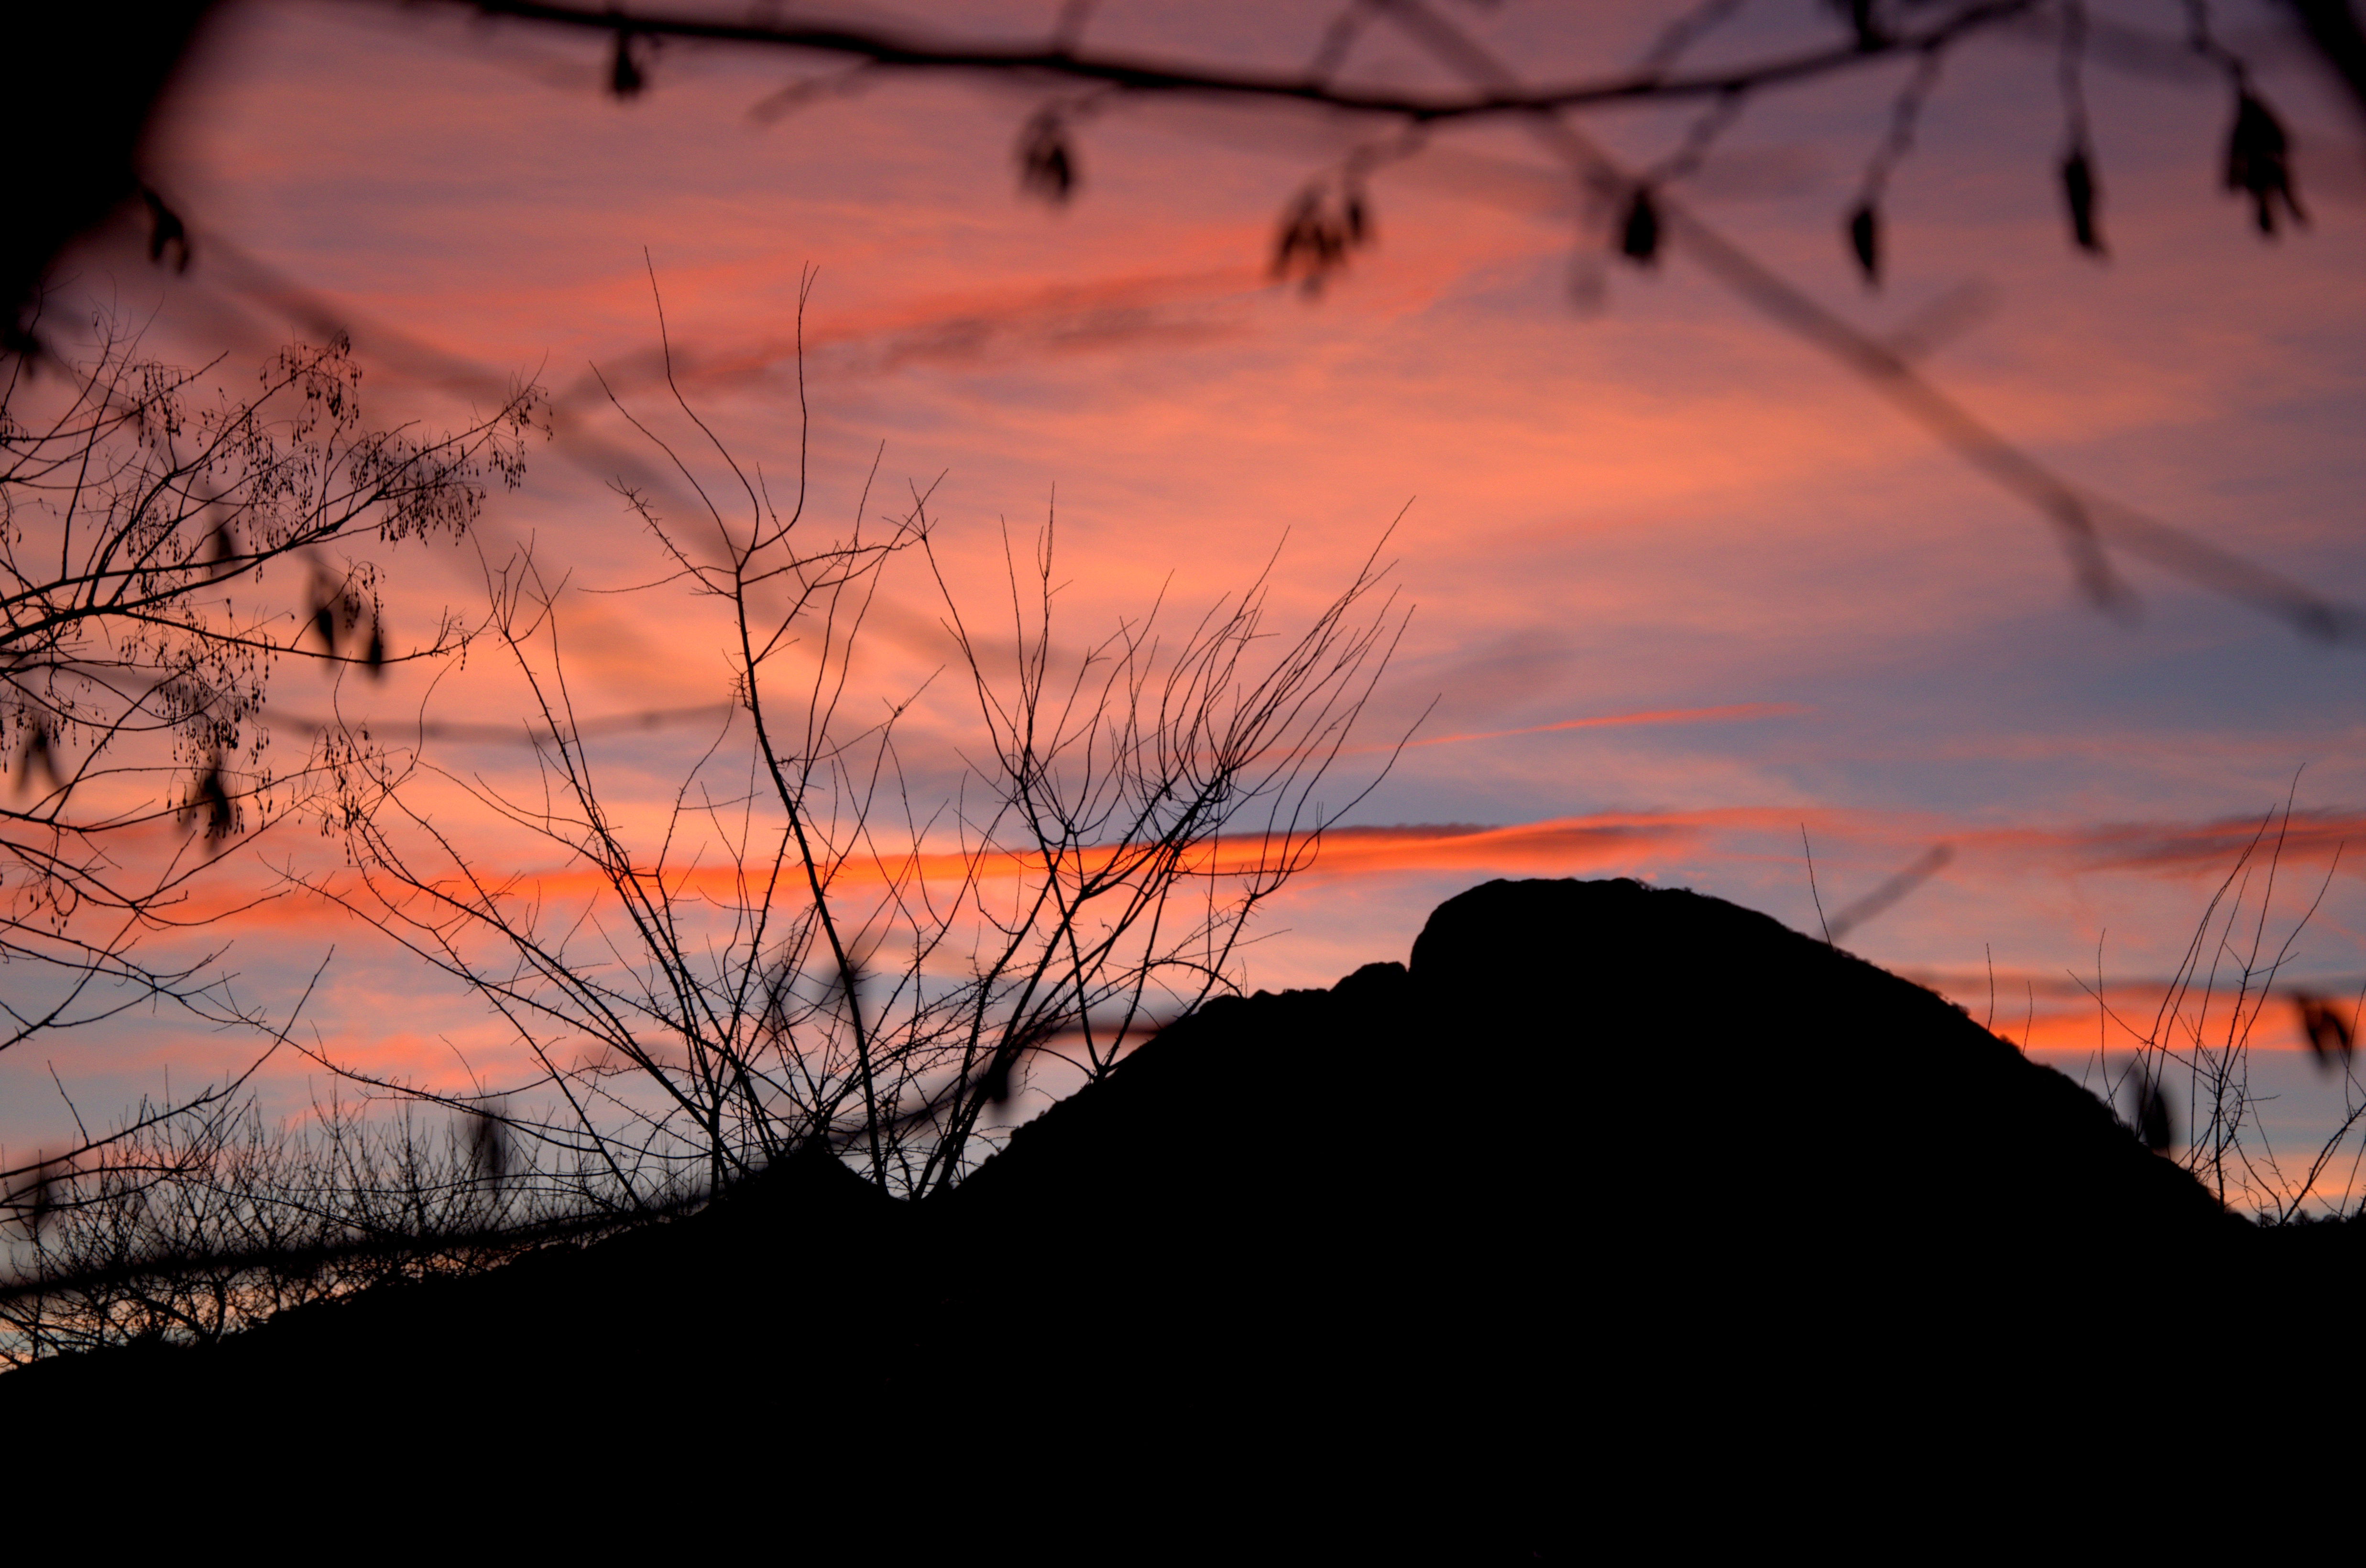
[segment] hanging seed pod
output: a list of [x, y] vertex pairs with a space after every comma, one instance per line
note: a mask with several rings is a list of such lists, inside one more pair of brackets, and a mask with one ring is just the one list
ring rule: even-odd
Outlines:
[[18, 1204], [18, 1214], [28, 1235], [38, 1240], [47, 1220], [59, 1205], [57, 1193], [61, 1185], [55, 1167], [37, 1149], [35, 1169], [29, 1186], [6, 1195]]
[[1297, 274], [1302, 289], [1310, 297], [1319, 294], [1331, 274], [1345, 271], [1350, 252], [1373, 242], [1374, 232], [1366, 194], [1350, 175], [1335, 188], [1319, 182], [1301, 189], [1286, 210], [1278, 228], [1268, 274], [1277, 282]]
[[1077, 182], [1077, 164], [1067, 140], [1065, 124], [1056, 113], [1047, 110], [1034, 117], [1023, 131], [1017, 152], [1022, 191], [1039, 196], [1054, 206], [1065, 205], [1072, 196]]
[[210, 843], [231, 836], [237, 826], [237, 811], [227, 791], [219, 752], [210, 756], [206, 771], [194, 785], [178, 815], [185, 827], [202, 820], [205, 838]]
[[1013, 1098], [1018, 1053], [1009, 1050], [997, 1052], [980, 1083], [980, 1091], [988, 1103], [998, 1108], [1008, 1103]]
[[608, 86], [612, 95], [620, 100], [629, 100], [642, 92], [647, 84], [644, 74], [635, 57], [634, 36], [630, 31], [621, 29], [615, 32]]
[[2080, 249], [2101, 257], [2107, 253], [2095, 221], [2099, 191], [2086, 147], [2082, 144], [2074, 148], [2061, 167], [2061, 181], [2070, 218], [2074, 241]]
[[2128, 1085], [2129, 1108], [2125, 1123], [2145, 1147], [2156, 1154], [2168, 1154], [2175, 1143], [2176, 1120], [2158, 1076], [2140, 1064]]
[[1285, 215], [1278, 230], [1269, 273], [1276, 281], [1287, 276], [1301, 253], [1314, 252], [1318, 248], [1319, 212], [1317, 196], [1311, 191], [1301, 193]]
[[2146, 1074], [2138, 1081], [2134, 1092], [2135, 1105], [2134, 1128], [2144, 1146], [2156, 1154], [2169, 1154], [2175, 1141], [2175, 1120], [2163, 1088], [2158, 1078]]
[[2289, 137], [2278, 118], [2262, 101], [2246, 90], [2238, 93], [2236, 119], [2229, 137], [2225, 182], [2226, 190], [2247, 194], [2254, 203], [2256, 225], [2264, 237], [2276, 233], [2275, 207], [2279, 200], [2295, 221], [2306, 224], [2306, 215], [2298, 203], [2292, 180]]
[[2298, 1011], [2301, 1027], [2318, 1067], [2328, 1069], [2349, 1061], [2354, 1053], [2353, 1025], [2323, 997], [2296, 991], [2292, 998]]
[[152, 190], [142, 185], [141, 192], [151, 217], [151, 232], [148, 252], [151, 263], [162, 265], [168, 252], [175, 252], [174, 270], [178, 273], [186, 273], [191, 260], [191, 243], [183, 219]]
[[1868, 52], [1879, 50], [1887, 40], [1876, 12], [1874, 0], [1830, 0], [1831, 8], [1842, 16], [1853, 32], [1857, 49]]
[[502, 1108], [497, 1102], [491, 1109], [470, 1107], [467, 1112], [467, 1139], [471, 1169], [478, 1179], [498, 1193], [513, 1172], [517, 1163], [514, 1136]]
[[1638, 186], [1633, 193], [1620, 227], [1619, 253], [1639, 266], [1651, 266], [1656, 263], [1662, 235], [1662, 225], [1649, 187]]
[[1878, 214], [1871, 201], [1860, 202], [1849, 218], [1845, 230], [1849, 245], [1869, 287], [1878, 286], [1880, 266], [1880, 234]]
[[52, 734], [45, 722], [30, 721], [23, 723], [24, 732], [17, 765], [18, 774], [17, 793], [21, 798], [32, 790], [36, 772], [46, 775], [53, 790], [62, 789], [65, 780], [53, 751]]

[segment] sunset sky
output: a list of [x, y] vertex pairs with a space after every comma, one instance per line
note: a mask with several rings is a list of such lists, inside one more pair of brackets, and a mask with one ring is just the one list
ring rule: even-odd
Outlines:
[[[1012, 150], [1045, 84], [881, 73], [772, 111], [783, 88], [843, 71], [830, 59], [670, 43], [647, 55], [648, 91], [618, 102], [601, 39], [353, 0], [233, 0], [216, 19], [155, 140], [152, 178], [189, 223], [196, 261], [181, 277], [150, 267], [134, 221], [87, 239], [59, 270], [52, 319], [103, 303], [144, 322], [151, 351], [237, 378], [282, 342], [349, 329], [371, 418], [448, 423], [528, 377], [552, 394], [555, 433], [479, 532], [496, 554], [526, 541], [570, 583], [564, 612], [579, 712], [710, 709], [730, 696], [716, 626], [663, 586], [663, 564], [612, 481], [684, 499], [600, 388], [659, 419], [654, 272], [684, 392], [741, 460], [777, 487], [797, 468], [796, 294], [817, 268], [804, 328], [815, 515], [847, 517], [876, 458], [874, 505], [928, 488], [956, 593], [992, 608], [1005, 523], [1024, 541], [1056, 510], [1061, 626], [1080, 645], [1160, 595], [1187, 621], [1275, 558], [1275, 623], [1292, 631], [1380, 547], [1412, 621], [1339, 773], [1345, 799], [1412, 737], [1313, 870], [1267, 913], [1242, 975], [1251, 988], [1319, 983], [1406, 949], [1430, 907], [1489, 876], [1637, 875], [1733, 899], [1804, 930], [1834, 916], [1916, 864], [1944, 863], [1843, 944], [1941, 990], [2078, 1075], [2099, 1038], [2079, 974], [2146, 1018], [2213, 892], [2267, 812], [2292, 800], [2270, 948], [2341, 859], [2284, 979], [2354, 997], [2366, 974], [2366, 642], [2326, 647], [2248, 605], [2124, 560], [2141, 612], [2115, 617], [2086, 602], [2045, 520], [1672, 246], [1650, 270], [1608, 255], [1607, 221], [1518, 126], [1449, 128], [1370, 181], [1378, 241], [1315, 296], [1268, 278], [1275, 225], [1303, 183], [1387, 127], [1301, 110], [1121, 99], [1076, 127], [1077, 197], [1060, 208], [1020, 191]], [[1841, 229], [1908, 62], [1756, 96], [1674, 199], [1814, 298], [1870, 333], [1938, 336], [1921, 366], [1975, 415], [2079, 485], [2347, 602], [2366, 601], [2366, 135], [2263, 6], [2215, 8], [2293, 135], [2307, 226], [2264, 241], [2219, 180], [2231, 106], [2225, 82], [2176, 55], [2180, 7], [2124, 0], [2096, 9], [2167, 43], [2087, 73], [2108, 260], [2072, 247], [2055, 175], [2064, 138], [2050, 41], [1989, 38], [1955, 52], [1886, 195], [1886, 277], [1862, 285]], [[358, 924], [287, 899], [237, 928], [233, 964], [266, 1000], [335, 957], [303, 1026], [355, 1058], [434, 1079], [497, 1049], [481, 1011]], [[1286, 69], [1308, 58], [1332, 7], [1108, 0], [1086, 35], [1108, 50]], [[1603, 74], [1633, 63], [1676, 6], [1448, 6], [1536, 82]], [[52, 1053], [87, 1115], [195, 1075], [241, 1047], [157, 1019]], [[342, 698], [348, 711], [499, 726], [519, 717], [514, 689], [479, 662]], [[944, 657], [933, 586], [899, 566], [876, 624], [871, 701], [898, 700]], [[398, 627], [482, 600], [476, 554], [440, 546], [386, 556]], [[2296, 1136], [2338, 1104], [2280, 1008], [2263, 1022], [2257, 1084]], [[1042, 35], [1054, 3], [799, 6], [1003, 39]], [[1806, 0], [1765, 0], [1701, 47], [1701, 61], [1752, 57], [1831, 30]], [[713, 735], [693, 718], [611, 742], [626, 787], [653, 799]], [[52, 1135], [61, 1113], [42, 1062], [7, 1062], [0, 1134], [15, 1148]], [[1691, 111], [1594, 113], [1584, 130], [1638, 166], [1679, 145]], [[1379, 84], [1448, 84], [1380, 28], [1348, 72]], [[454, 770], [522, 778], [528, 754], [460, 731], [433, 754]], [[278, 673], [273, 711], [298, 722], [330, 711], [327, 682], [292, 664]], [[266, 840], [218, 869], [250, 884], [310, 848]], [[916, 709], [922, 737], [959, 744], [950, 703]], [[300, 1104], [300, 1063], [269, 1091]]]

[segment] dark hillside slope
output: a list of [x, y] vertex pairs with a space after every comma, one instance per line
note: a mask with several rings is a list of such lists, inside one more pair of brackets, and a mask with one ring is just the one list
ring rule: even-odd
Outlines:
[[[1247, 1407], [1228, 1453], [1258, 1455], [1252, 1473], [1293, 1475], [1292, 1454], [1326, 1453], [1366, 1488], [1343, 1507], [1418, 1527], [1421, 1497], [1451, 1496], [1527, 1540], [1571, 1540], [1576, 1490], [1663, 1483], [1672, 1455], [1705, 1455], [1745, 1432], [1780, 1454], [1806, 1409], [1876, 1408], [1907, 1420], [2025, 1419], [2054, 1390], [2089, 1387], [2097, 1335], [2134, 1366], [2175, 1353], [2157, 1310], [2169, 1290], [2254, 1265], [2261, 1240], [2176, 1166], [2151, 1154], [2089, 1092], [1986, 1032], [1937, 995], [1723, 901], [1626, 881], [1492, 882], [1438, 908], [1403, 966], [1369, 965], [1330, 990], [1217, 1002], [1161, 1035], [1102, 1083], [1044, 1113], [942, 1204], [995, 1285], [989, 1311], [1028, 1358], [1034, 1398], [1016, 1409], [1049, 1426], [1078, 1414], [1121, 1430], [1127, 1407], [1193, 1413], [1178, 1431]], [[1153, 1445], [1179, 1471], [1191, 1456]]]
[[[2101, 1311], [2120, 1345], [2164, 1282], [2210, 1272], [2261, 1240], [2175, 1165], [2150, 1153], [2086, 1090], [1988, 1033], [1939, 996], [1729, 902], [1625, 880], [1491, 882], [1439, 907], [1403, 966], [1369, 965], [1331, 990], [1215, 1002], [1148, 1044], [1105, 1081], [1045, 1112], [944, 1203], [1014, 1320], [1057, 1322], [1094, 1306], [1128, 1337], [1165, 1336], [1155, 1365], [1174, 1400], [1234, 1398], [1243, 1379], [1336, 1413], [1351, 1450], [1405, 1443], [1403, 1402], [1454, 1408], [1466, 1480], [1480, 1491], [1506, 1475], [1527, 1499], [1552, 1496], [1553, 1454], [1525, 1440], [1577, 1408], [1683, 1423], [1707, 1404], [1941, 1395], [2034, 1363], [2059, 1325]], [[1065, 1359], [1055, 1338], [1042, 1366], [1053, 1403], [1089, 1400], [1098, 1352]]]
[[[1628, 1432], [1639, 1463], [1701, 1451], [1707, 1417], [1796, 1421], [1803, 1401], [1960, 1401], [2036, 1341], [1997, 1335], [1995, 1321], [2048, 1324], [2099, 1300], [2115, 1310], [2262, 1242], [2062, 1075], [2033, 1063], [1930, 992], [1722, 901], [1627, 882], [1491, 882], [1439, 907], [1404, 965], [1371, 964], [1329, 990], [1215, 1001], [1027, 1126], [962, 1187], [922, 1206], [890, 1203], [824, 1153], [794, 1159], [688, 1220], [460, 1280], [305, 1309], [217, 1348], [103, 1352], [0, 1377], [0, 1422], [74, 1450], [136, 1420], [197, 1415], [277, 1463], [320, 1462], [303, 1436], [325, 1390], [368, 1419], [342, 1427], [334, 1458], [398, 1490], [441, 1480], [455, 1454], [488, 1456], [515, 1485], [566, 1484], [630, 1463], [690, 1462], [720, 1487], [826, 1476], [830, 1519], [938, 1520], [1124, 1499], [1129, 1561], [1187, 1540], [1256, 1541], [1334, 1556], [1350, 1545], [1439, 1561], [1510, 1556], [1575, 1538], [1581, 1433]], [[613, 1519], [660, 1506], [631, 1485], [605, 1495]]]

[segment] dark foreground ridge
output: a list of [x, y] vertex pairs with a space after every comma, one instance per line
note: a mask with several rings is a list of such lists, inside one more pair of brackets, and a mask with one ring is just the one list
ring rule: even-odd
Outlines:
[[1990, 1035], [1935, 994], [1723, 901], [1625, 881], [1491, 882], [1439, 907], [1403, 964], [1370, 964], [1328, 990], [1215, 1001], [1024, 1128], [966, 1183], [924, 1206], [894, 1203], [825, 1152], [790, 1159], [689, 1218], [583, 1248], [553, 1247], [498, 1271], [305, 1307], [210, 1348], [139, 1347], [43, 1362], [0, 1378], [0, 1419], [28, 1458], [117, 1453], [130, 1433], [202, 1432], [142, 1484], [174, 1485], [227, 1466], [274, 1506], [321, 1507], [351, 1489], [513, 1516], [546, 1506], [591, 1537], [693, 1528], [702, 1497], [754, 1506], [775, 1540], [933, 1559], [941, 1531], [1078, 1532], [1113, 1562], [1183, 1552], [1523, 1561], [1574, 1549], [1611, 1432], [1622, 1464], [1696, 1463], [1705, 1434], [1787, 1431], [1806, 1408], [1880, 1406], [1905, 1416], [2026, 1398], [2105, 1335], [2112, 1357], [2166, 1354], [2161, 1306], [2228, 1276], [2309, 1292], [2353, 1283], [2330, 1225], [2307, 1259], [2224, 1213], [2187, 1173], [2146, 1151], [2093, 1095]]

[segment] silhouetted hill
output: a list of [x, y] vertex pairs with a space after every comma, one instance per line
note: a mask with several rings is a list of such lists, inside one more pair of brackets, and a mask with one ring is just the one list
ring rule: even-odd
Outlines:
[[336, 1460], [406, 1485], [444, 1483], [459, 1454], [527, 1487], [606, 1473], [620, 1452], [648, 1467], [693, 1464], [714, 1487], [773, 1487], [814, 1542], [881, 1518], [1027, 1518], [1031, 1507], [1133, 1532], [1114, 1561], [1259, 1530], [1260, 1556], [1365, 1552], [1514, 1560], [1575, 1541], [1580, 1409], [1646, 1454], [1696, 1441], [1704, 1411], [1787, 1421], [1804, 1406], [1994, 1400], [1998, 1376], [2049, 1376], [2056, 1315], [2107, 1314], [2117, 1345], [2164, 1294], [2224, 1270], [2346, 1268], [2345, 1226], [2273, 1260], [2180, 1168], [2146, 1151], [2095, 1098], [1928, 991], [1723, 901], [1625, 881], [1490, 882], [1439, 907], [1404, 964], [1369, 964], [1331, 989], [1214, 1001], [1029, 1125], [963, 1185], [923, 1206], [893, 1203], [826, 1153], [792, 1159], [690, 1218], [581, 1249], [552, 1249], [485, 1276], [385, 1290], [292, 1313], [205, 1350], [145, 1348], [59, 1360], [0, 1378], [0, 1419], [62, 1444], [176, 1411], [278, 1464], [318, 1464], [304, 1435], [325, 1401], [347, 1417]]

